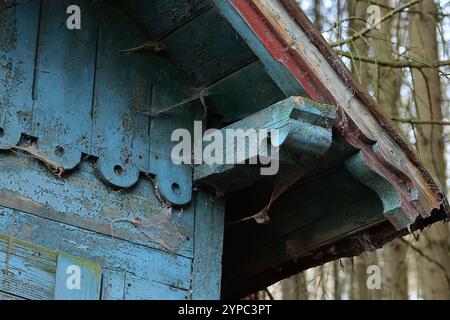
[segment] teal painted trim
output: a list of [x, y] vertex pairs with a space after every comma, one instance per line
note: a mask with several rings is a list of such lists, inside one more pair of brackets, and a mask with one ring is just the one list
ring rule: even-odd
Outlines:
[[[221, 130], [221, 137], [227, 137], [227, 130], [231, 129], [244, 131], [265, 129], [269, 132], [274, 129], [279, 130], [279, 138], [271, 137], [271, 142], [274, 147], [281, 147], [280, 162], [289, 166], [299, 166], [301, 162], [295, 162], [296, 155], [303, 157], [307, 156], [312, 157], [321, 156], [328, 151], [332, 143], [332, 129], [336, 113], [334, 107], [330, 105], [320, 104], [308, 99], [300, 97], [290, 97], [230, 125]], [[213, 159], [204, 159], [205, 164], [194, 167], [194, 183], [210, 185], [225, 192], [232, 191], [228, 180], [233, 180], [243, 175], [243, 171], [247, 170], [249, 166], [242, 164], [216, 164]], [[245, 146], [246, 150], [242, 150], [246, 160], [252, 159], [261, 154], [261, 147], [251, 149], [248, 135], [246, 141], [229, 141], [224, 138], [223, 156], [222, 163], [226, 163], [225, 158], [229, 152]], [[240, 185], [241, 189], [260, 178], [260, 173], [256, 172], [253, 176], [246, 174], [246, 182]], [[258, 136], [253, 136], [257, 141], [259, 147], [264, 141]], [[236, 159], [236, 153], [234, 163], [242, 163], [241, 159]]]
[[402, 195], [395, 189], [393, 185], [382, 176], [369, 168], [364, 157], [364, 151], [360, 151], [345, 161], [346, 169], [357, 179], [362, 183], [372, 189], [376, 193], [383, 203], [383, 213], [398, 230], [402, 229], [411, 225], [414, 221], [406, 214], [402, 208]]
[[195, 202], [196, 209], [195, 218], [195, 237], [194, 241], [195, 245], [192, 280], [192, 300], [216, 300], [220, 299], [222, 272], [222, 259], [223, 243], [224, 221], [224, 199], [216, 199], [214, 195], [206, 192], [201, 191], [196, 193]]
[[281, 62], [274, 60], [271, 55], [253, 32], [248, 25], [236, 11], [233, 7], [231, 1], [225, 0], [212, 0], [212, 2], [219, 11], [230, 23], [265, 66], [268, 73], [279, 87], [284, 92], [286, 96], [300, 96], [305, 94], [303, 87], [299, 83]]

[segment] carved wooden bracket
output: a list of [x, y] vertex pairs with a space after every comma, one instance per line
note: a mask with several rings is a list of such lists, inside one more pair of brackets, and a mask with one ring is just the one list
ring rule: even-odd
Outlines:
[[[225, 159], [226, 154], [245, 147], [245, 157], [241, 159], [240, 164], [207, 164], [209, 159], [203, 159], [207, 162], [194, 168], [194, 183], [210, 185], [219, 190], [229, 192], [243, 188], [262, 178], [258, 165], [250, 172], [248, 164], [249, 160], [263, 157], [280, 162], [280, 171], [288, 168], [301, 167], [304, 158], [318, 157], [326, 153], [332, 144], [332, 131], [335, 115], [335, 107], [328, 105], [322, 104], [300, 97], [290, 97], [275, 104], [220, 130], [219, 135], [225, 139], [229, 130], [234, 131], [241, 130], [249, 134], [252, 130], [256, 135], [257, 147], [253, 146], [250, 135], [246, 136], [245, 141], [232, 140], [224, 142], [223, 154]], [[273, 155], [262, 154], [261, 150], [271, 149], [261, 146], [268, 141], [261, 138], [258, 133], [264, 130], [271, 134], [270, 143], [273, 148], [279, 148], [279, 155]], [[272, 135], [276, 129], [277, 135]], [[212, 141], [207, 138], [203, 141]]]

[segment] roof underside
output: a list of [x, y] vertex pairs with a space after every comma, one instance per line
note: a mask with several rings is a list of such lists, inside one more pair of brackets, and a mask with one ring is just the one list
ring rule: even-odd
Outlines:
[[[375, 102], [357, 86], [346, 69], [293, 0], [246, 0], [150, 1], [139, 0], [128, 2], [118, 2], [153, 38], [164, 45], [160, 54], [174, 62], [196, 87], [205, 89], [208, 112], [208, 127], [222, 128], [291, 96], [300, 96], [335, 106], [336, 112], [330, 149], [324, 154], [303, 163], [293, 171], [302, 171], [302, 178], [276, 201], [269, 211], [271, 222], [262, 226], [252, 220], [228, 225], [225, 230], [225, 245], [223, 261], [223, 293], [225, 297], [237, 297], [256, 290], [297, 272], [341, 257], [357, 255], [365, 250], [374, 250], [389, 241], [408, 232], [404, 227], [412, 223], [412, 231], [448, 217], [445, 197], [405, 143], [379, 112]], [[226, 193], [227, 222], [233, 222], [256, 213], [268, 203], [278, 181], [275, 177], [253, 180], [243, 179], [241, 186]], [[384, 187], [367, 186], [367, 176]], [[238, 172], [220, 179], [239, 179], [243, 174]]]

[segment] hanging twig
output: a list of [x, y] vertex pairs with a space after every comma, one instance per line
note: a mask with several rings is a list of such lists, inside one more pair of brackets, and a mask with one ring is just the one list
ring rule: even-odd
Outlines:
[[269, 298], [269, 300], [274, 300], [274, 298], [272, 294], [267, 287], [266, 289], [265, 287], [265, 292], [266, 292]]
[[228, 223], [230, 225], [250, 220], [255, 220], [259, 224], [264, 224], [269, 222], [270, 220], [268, 213], [273, 203], [285, 192], [289, 189], [297, 182], [298, 182], [304, 173], [302, 172], [294, 176], [287, 181], [282, 181], [276, 186], [272, 192], [269, 202], [264, 208], [257, 213], [253, 215]]

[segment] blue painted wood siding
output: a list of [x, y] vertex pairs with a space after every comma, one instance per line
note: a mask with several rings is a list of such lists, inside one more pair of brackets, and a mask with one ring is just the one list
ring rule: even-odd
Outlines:
[[[136, 47], [148, 40], [146, 33], [115, 6], [101, 3], [91, 7], [91, 0], [67, 1], [44, 1], [33, 0], [1, 10], [0, 15], [0, 141], [0, 235], [36, 245], [49, 255], [45, 265], [32, 270], [23, 281], [27, 289], [22, 291], [15, 273], [6, 280], [0, 278], [0, 299], [14, 298], [37, 299], [65, 298], [80, 299], [186, 299], [197, 298], [216, 299], [220, 297], [220, 289], [223, 219], [223, 203], [207, 192], [192, 193], [192, 169], [188, 166], [174, 166], [170, 160], [172, 145], [170, 134], [176, 128], [191, 128], [194, 118], [203, 116], [201, 103], [189, 101], [194, 87], [176, 66], [155, 52], [128, 54], [120, 50]], [[58, 264], [62, 271], [68, 262], [65, 255], [87, 261], [100, 268], [100, 275], [94, 272], [86, 283], [90, 289], [81, 294], [65, 294], [58, 279]], [[29, 146], [31, 142], [40, 155], [64, 168], [65, 172], [60, 178], [29, 154], [10, 150], [17, 146]], [[66, 7], [72, 4], [80, 5], [82, 15], [82, 29], [70, 31], [66, 27]], [[15, 254], [7, 244], [0, 247], [1, 266], [9, 270], [5, 263]], [[176, 110], [152, 118], [153, 113], [180, 104]], [[29, 257], [21, 256], [18, 266], [29, 263]], [[101, 278], [101, 288], [97, 276]]]

